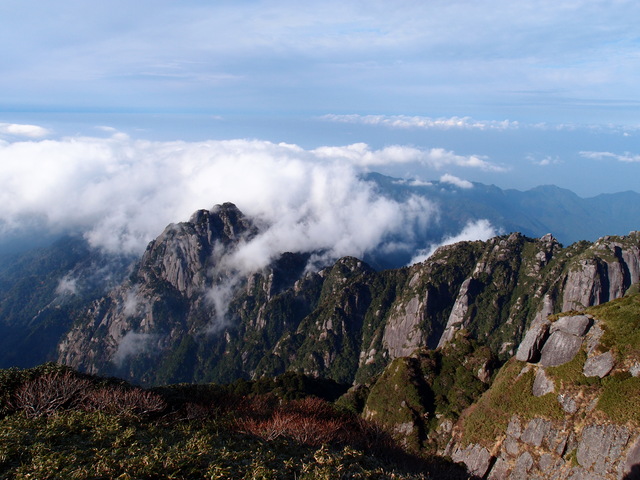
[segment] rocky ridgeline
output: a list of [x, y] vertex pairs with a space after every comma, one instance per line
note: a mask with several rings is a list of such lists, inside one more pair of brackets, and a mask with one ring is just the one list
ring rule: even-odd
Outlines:
[[[636, 329], [640, 320], [640, 300], [637, 295], [604, 306], [590, 314], [563, 316], [554, 321], [537, 320], [527, 332], [514, 358], [503, 368], [506, 372], [473, 407], [475, 411], [466, 413], [458, 423], [449, 444], [440, 452], [466, 464], [471, 473], [480, 477], [492, 479], [542, 478], [546, 479], [637, 478], [640, 470], [640, 415], [638, 409], [640, 398], [640, 357], [637, 340], [628, 335], [627, 329]], [[481, 420], [494, 426], [490, 436], [482, 438], [469, 432]], [[492, 417], [487, 411], [502, 406], [508, 422]], [[518, 402], [504, 402], [504, 395], [518, 396]]]
[[405, 268], [376, 272], [358, 259], [346, 257], [318, 272], [306, 271], [311, 252], [285, 253], [264, 269], [240, 277], [228, 260], [238, 245], [258, 234], [260, 230], [231, 203], [195, 213], [189, 222], [169, 226], [149, 247], [131, 277], [76, 318], [74, 326], [58, 345], [59, 361], [92, 373], [118, 375], [134, 381], [152, 383], [187, 381], [224, 381], [278, 374], [293, 369], [347, 383], [366, 384], [395, 358], [408, 355], [417, 348], [443, 346], [462, 330], [489, 348], [504, 361], [514, 354], [528, 325], [567, 308], [578, 310], [621, 296], [640, 276], [640, 234], [636, 232], [626, 237], [606, 237], [593, 244], [583, 242], [564, 248], [550, 235], [535, 240], [516, 233], [482, 242], [464, 242], [439, 249], [428, 261]]

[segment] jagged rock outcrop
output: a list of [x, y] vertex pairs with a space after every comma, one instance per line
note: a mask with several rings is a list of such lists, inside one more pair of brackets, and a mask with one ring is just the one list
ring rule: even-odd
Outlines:
[[[555, 313], [567, 302], [591, 304], [621, 293], [637, 280], [640, 233], [600, 241], [593, 245], [583, 242], [564, 249], [550, 234], [535, 240], [516, 233], [482, 242], [465, 242], [440, 248], [430, 259], [414, 266], [377, 272], [359, 259], [346, 257], [316, 272], [308, 264], [313, 252], [284, 253], [267, 266], [250, 273], [234, 264], [235, 248], [260, 235], [260, 230], [231, 203], [196, 212], [188, 222], [168, 226], [148, 247], [131, 277], [76, 318], [75, 325], [58, 346], [60, 361], [93, 373], [122, 375], [130, 380], [151, 383], [174, 381], [224, 381], [278, 374], [291, 369], [348, 383], [366, 383], [396, 358], [406, 356], [419, 347], [443, 347], [463, 329], [504, 360], [514, 353], [528, 325], [543, 312]], [[609, 279], [608, 272], [619, 272]]]
[[[588, 310], [582, 315], [564, 315], [550, 323], [550, 335], [537, 350], [545, 350], [556, 334], [570, 335], [580, 340], [578, 351], [574, 352], [573, 344], [554, 343], [553, 349], [567, 348], [571, 353], [565, 354], [563, 362], [555, 365], [544, 364], [543, 359], [524, 361], [515, 356], [501, 370], [492, 386], [475, 405], [464, 414], [454, 429], [452, 441], [440, 451], [467, 465], [469, 471], [490, 479], [534, 478], [549, 479], [604, 478], [636, 479], [640, 468], [640, 416], [637, 408], [640, 403], [640, 379], [633, 376], [638, 359], [639, 339], [629, 333], [640, 325], [640, 294], [635, 294]], [[533, 337], [539, 338], [540, 324], [535, 324], [525, 338], [529, 340], [522, 351], [529, 352]], [[537, 356], [523, 354], [520, 358]], [[558, 350], [556, 359], [563, 355]]]

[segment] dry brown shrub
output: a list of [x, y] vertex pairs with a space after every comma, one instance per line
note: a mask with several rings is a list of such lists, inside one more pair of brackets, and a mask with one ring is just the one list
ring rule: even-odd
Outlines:
[[138, 388], [132, 388], [128, 389], [120, 387], [100, 387], [89, 392], [83, 406], [86, 411], [101, 411], [106, 413], [128, 415], [145, 415], [157, 413], [164, 411], [168, 406], [161, 396], [155, 393]]
[[76, 408], [84, 403], [91, 387], [91, 381], [76, 376], [69, 372], [56, 372], [35, 378], [24, 383], [14, 394], [12, 403], [15, 408], [22, 411], [30, 418], [51, 415], [58, 411]]

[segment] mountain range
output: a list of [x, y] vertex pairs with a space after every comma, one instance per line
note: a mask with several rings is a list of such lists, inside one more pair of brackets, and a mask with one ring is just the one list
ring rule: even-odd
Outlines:
[[[323, 251], [281, 252], [258, 268], [248, 268], [241, 254], [260, 234], [263, 226], [230, 203], [195, 212], [188, 221], [168, 225], [139, 258], [115, 255], [92, 249], [82, 237], [66, 235], [47, 247], [4, 258], [0, 266], [0, 367], [31, 366], [52, 360], [89, 374], [118, 377], [145, 387], [184, 383], [226, 383], [272, 377], [291, 372], [332, 381], [346, 392], [336, 403], [385, 427], [410, 451], [427, 451], [452, 457], [480, 477], [501, 478], [516, 471], [539, 472], [542, 478], [567, 478], [574, 473], [628, 472], [639, 460], [640, 417], [632, 413], [619, 413], [618, 389], [635, 403], [640, 346], [635, 340], [640, 262], [640, 232], [591, 238], [607, 227], [615, 233], [640, 223], [637, 196], [634, 192], [583, 199], [555, 187], [542, 187], [522, 193], [477, 184], [458, 186], [442, 181], [424, 185], [374, 174], [367, 177], [383, 195], [398, 199], [418, 194], [431, 200], [441, 213], [437, 229], [427, 232], [416, 248], [424, 248], [459, 231], [470, 221], [485, 219], [505, 233], [486, 240], [462, 241], [440, 247], [426, 260], [402, 267], [416, 250], [385, 258], [382, 251], [368, 252], [364, 259], [346, 256], [318, 266]], [[623, 462], [604, 456], [597, 464], [589, 460], [592, 451], [625, 451]], [[584, 238], [566, 246], [547, 230], [556, 227], [565, 239]], [[600, 412], [601, 423], [578, 420], [589, 412]], [[555, 477], [546, 470], [566, 472]]]

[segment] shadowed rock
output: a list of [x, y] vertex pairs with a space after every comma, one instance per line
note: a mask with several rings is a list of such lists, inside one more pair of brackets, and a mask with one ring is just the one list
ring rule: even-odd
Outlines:
[[535, 321], [529, 329], [520, 345], [515, 358], [520, 361], [533, 362], [538, 361], [540, 357], [540, 349], [547, 338], [549, 333], [550, 323], [548, 320], [544, 319], [543, 320]]

